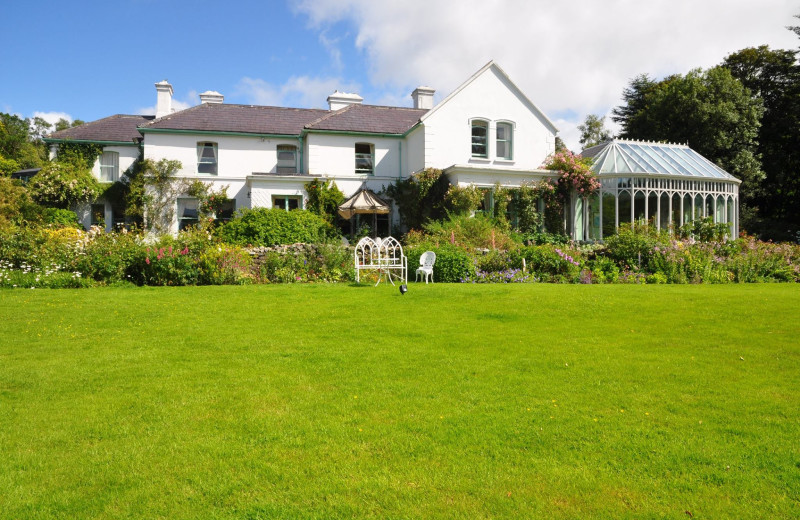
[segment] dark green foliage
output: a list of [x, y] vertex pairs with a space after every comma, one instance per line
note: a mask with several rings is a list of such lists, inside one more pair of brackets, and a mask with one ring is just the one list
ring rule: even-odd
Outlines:
[[445, 217], [446, 213], [443, 204], [446, 195], [450, 187], [450, 183], [446, 175], [443, 175], [441, 170], [428, 168], [406, 179], [399, 180], [389, 185], [383, 193], [389, 196], [397, 205], [401, 220], [407, 229], [421, 229], [425, 223]]
[[30, 120], [21, 118], [15, 115], [0, 112], [0, 158], [15, 161], [20, 169], [41, 167], [47, 160], [47, 149], [42, 140], [31, 134]]
[[796, 62], [797, 50], [771, 50], [766, 44], [755, 48], [746, 48], [727, 57], [722, 64], [750, 90], [752, 97], [763, 102], [765, 110], [758, 136], [757, 152], [760, 156], [765, 174], [764, 189], [753, 203], [758, 207], [762, 222], [757, 231], [763, 236], [775, 239], [792, 239], [800, 228], [800, 130], [800, 65]]
[[231, 244], [261, 246], [270, 246], [295, 243], [312, 243], [323, 240], [329, 227], [328, 223], [320, 216], [305, 210], [286, 211], [278, 209], [255, 208], [257, 209], [245, 209], [238, 213], [236, 217], [219, 228], [217, 232], [221, 239]]
[[338, 206], [344, 202], [345, 197], [334, 181], [315, 179], [305, 185], [306, 192], [308, 193], [308, 199], [307, 210], [320, 216], [333, 225], [338, 219]]
[[[706, 71], [694, 70], [685, 75], [674, 75], [657, 82], [644, 75], [634, 78], [623, 93], [624, 104], [614, 109], [612, 119], [623, 126], [620, 137], [658, 141], [688, 143], [691, 148], [743, 181], [740, 190], [741, 201], [751, 206], [760, 196], [764, 176], [757, 151], [758, 135], [763, 108], [761, 100], [751, 96], [751, 92], [724, 67], [715, 67]], [[751, 223], [742, 222], [745, 227]]]
[[451, 215], [470, 216], [477, 210], [480, 205], [483, 196], [482, 192], [472, 185], [468, 186], [459, 186], [451, 185], [446, 194], [444, 200], [444, 209]]
[[103, 146], [97, 144], [82, 142], [74, 142], [69, 141], [59, 143], [57, 146], [56, 161], [64, 163], [72, 163], [78, 165], [84, 169], [91, 170], [99, 157], [103, 151]]

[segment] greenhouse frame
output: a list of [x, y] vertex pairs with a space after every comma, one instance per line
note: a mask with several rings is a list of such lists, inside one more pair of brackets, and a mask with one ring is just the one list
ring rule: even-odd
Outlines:
[[674, 229], [694, 220], [712, 216], [714, 223], [729, 223], [729, 236], [737, 237], [739, 229], [739, 180], [687, 146], [679, 144], [614, 139], [582, 151], [581, 156], [593, 159], [592, 169], [602, 184], [599, 192], [589, 197], [573, 196], [569, 211], [573, 215], [572, 238], [579, 241], [599, 240], [616, 233], [621, 224], [649, 221], [659, 229]]

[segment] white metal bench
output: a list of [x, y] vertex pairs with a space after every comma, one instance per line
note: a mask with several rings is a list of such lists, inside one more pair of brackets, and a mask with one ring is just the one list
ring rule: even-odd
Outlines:
[[360, 283], [360, 275], [362, 271], [373, 271], [378, 273], [378, 279], [375, 285], [379, 284], [383, 275], [394, 286], [393, 278], [400, 280], [402, 284], [407, 284], [407, 259], [403, 252], [401, 244], [394, 238], [390, 236], [383, 239], [379, 238], [373, 239], [369, 237], [362, 238], [355, 247], [354, 256], [356, 275], [356, 281]]

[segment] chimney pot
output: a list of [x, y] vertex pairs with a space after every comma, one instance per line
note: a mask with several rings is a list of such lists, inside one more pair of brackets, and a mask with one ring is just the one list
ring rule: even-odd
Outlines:
[[433, 100], [435, 89], [427, 86], [419, 86], [412, 92], [411, 96], [414, 101], [414, 108], [430, 110], [434, 106]]

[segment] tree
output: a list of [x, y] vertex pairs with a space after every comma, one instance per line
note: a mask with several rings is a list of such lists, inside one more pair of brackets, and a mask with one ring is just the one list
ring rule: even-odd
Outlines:
[[46, 160], [47, 155], [44, 143], [40, 141], [36, 142], [31, 135], [31, 126], [30, 121], [11, 114], [0, 113], [0, 155], [17, 162], [19, 167], [23, 169], [40, 167]]
[[600, 144], [612, 138], [611, 131], [605, 128], [605, 116], [601, 117], [592, 114], [588, 114], [583, 124], [577, 126], [581, 133], [581, 137], [579, 141], [584, 149]]
[[765, 220], [760, 234], [767, 238], [778, 239], [790, 239], [800, 228], [800, 130], [800, 66], [796, 61], [798, 52], [791, 50], [772, 50], [764, 44], [756, 48], [747, 48], [730, 55], [724, 60], [723, 65], [750, 90], [752, 97], [764, 103], [764, 114], [758, 136], [757, 152], [761, 157], [765, 176], [764, 189], [757, 201]]
[[[623, 93], [623, 105], [614, 109], [612, 119], [623, 127], [620, 137], [659, 141], [687, 143], [695, 150], [741, 180], [740, 196], [743, 203], [751, 207], [756, 203], [761, 192], [764, 177], [757, 149], [763, 106], [761, 100], [752, 96], [750, 91], [724, 67], [715, 67], [705, 71], [696, 69], [685, 75], [674, 75], [657, 82], [644, 75], [635, 77]], [[754, 224], [743, 219], [744, 228]], [[744, 207], [743, 215], [749, 214]]]
[[566, 150], [567, 150], [567, 148], [563, 140], [558, 136], [556, 136], [555, 139], [555, 152], [562, 152]]

